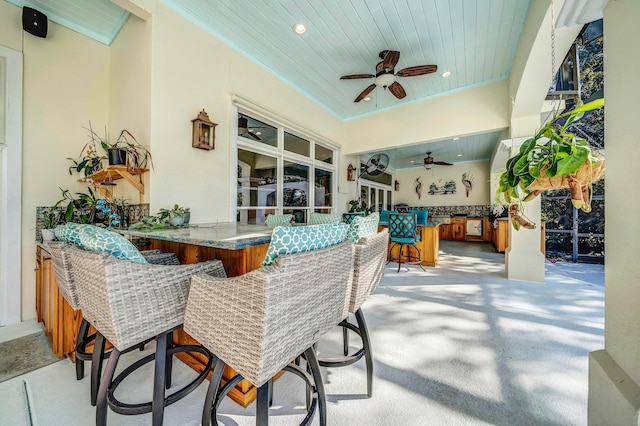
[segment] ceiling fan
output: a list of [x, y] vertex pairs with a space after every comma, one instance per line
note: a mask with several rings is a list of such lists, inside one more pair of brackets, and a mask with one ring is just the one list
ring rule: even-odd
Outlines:
[[433, 165], [445, 165], [449, 166], [454, 164], [446, 162], [440, 161], [434, 161], [434, 158], [431, 156], [431, 152], [427, 152], [426, 155], [428, 155], [424, 158], [423, 163], [425, 169], [430, 170]]
[[247, 117], [242, 116], [238, 118], [238, 136], [250, 137], [261, 142], [261, 138], [253, 130], [253, 128], [248, 127], [248, 121]]
[[437, 71], [437, 65], [420, 65], [405, 68], [395, 73], [394, 69], [399, 59], [400, 55], [399, 51], [384, 50], [378, 54], [382, 61], [376, 65], [376, 74], [362, 74], [346, 75], [339, 78], [344, 80], [353, 79], [375, 78], [375, 82], [366, 88], [355, 98], [354, 102], [359, 102], [363, 99], [378, 86], [389, 90], [396, 98], [401, 99], [405, 97], [406, 93], [402, 85], [396, 81], [396, 77], [410, 77], [423, 75], [433, 73]]
[[374, 155], [368, 159], [366, 164], [361, 170], [360, 177], [365, 173], [371, 176], [375, 176], [380, 174], [385, 171], [389, 164], [389, 158], [387, 154], [379, 153]]

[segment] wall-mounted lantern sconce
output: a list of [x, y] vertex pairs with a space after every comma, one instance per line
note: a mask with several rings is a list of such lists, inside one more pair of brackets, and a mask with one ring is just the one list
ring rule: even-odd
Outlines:
[[217, 124], [211, 121], [204, 109], [203, 109], [195, 119], [191, 120], [193, 124], [192, 147], [207, 150], [213, 150], [215, 147], [215, 128]]
[[396, 179], [394, 182], [394, 189], [395, 191], [399, 191], [399, 183]]
[[355, 175], [356, 168], [351, 164], [349, 164], [347, 170], [347, 180], [350, 181], [354, 181], [356, 180]]

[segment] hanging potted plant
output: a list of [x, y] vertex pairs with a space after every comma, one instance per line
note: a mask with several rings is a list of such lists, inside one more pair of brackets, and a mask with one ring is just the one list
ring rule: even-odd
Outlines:
[[591, 212], [591, 185], [604, 175], [604, 155], [592, 149], [588, 142], [567, 131], [568, 127], [587, 112], [604, 106], [604, 99], [598, 99], [586, 104], [578, 103], [575, 109], [556, 116], [544, 125], [536, 134], [521, 145], [519, 152], [507, 161], [506, 168], [500, 175], [495, 202], [509, 204], [509, 211], [514, 228], [519, 230], [520, 226], [530, 229], [536, 228], [534, 224], [524, 216], [522, 203], [531, 200], [545, 190], [569, 188], [573, 206], [587, 212]]
[[150, 151], [144, 146], [138, 143], [134, 136], [128, 130], [124, 129], [120, 133], [118, 137], [114, 143], [110, 144], [105, 140], [102, 141], [102, 147], [107, 151], [110, 165], [125, 165], [131, 168], [146, 168], [149, 164], [153, 165]]

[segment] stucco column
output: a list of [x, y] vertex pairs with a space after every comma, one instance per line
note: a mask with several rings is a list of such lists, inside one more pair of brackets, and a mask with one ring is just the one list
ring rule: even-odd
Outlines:
[[640, 52], [629, 44], [640, 37], [640, 3], [636, 0], [618, 0], [609, 2], [604, 11], [604, 34], [606, 105], [605, 110], [606, 172], [605, 230], [606, 252], [605, 283], [605, 349], [590, 353], [588, 419], [590, 425], [640, 425], [640, 311], [638, 307], [640, 299], [640, 241], [638, 228], [634, 222], [640, 208], [636, 172], [640, 159], [640, 150], [638, 146], [638, 101], [640, 97], [640, 87], [633, 77], [640, 65]]
[[[524, 210], [521, 214], [535, 224], [535, 229], [531, 230], [523, 227], [516, 231], [510, 224], [509, 229], [509, 242], [508, 247], [505, 253], [505, 270], [507, 278], [512, 279], [529, 281], [542, 283], [544, 280], [544, 256], [540, 250], [540, 245], [541, 235], [540, 231], [541, 215], [541, 205], [540, 196], [530, 201], [522, 204]], [[518, 143], [513, 143], [510, 156], [517, 154], [521, 144], [525, 140], [521, 138]], [[534, 117], [533, 124], [537, 125], [537, 117]]]

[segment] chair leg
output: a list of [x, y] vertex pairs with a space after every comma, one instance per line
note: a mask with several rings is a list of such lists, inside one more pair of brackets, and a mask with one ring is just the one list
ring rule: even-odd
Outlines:
[[269, 396], [269, 381], [257, 388], [256, 413], [256, 426], [268, 426]]
[[360, 307], [355, 314], [358, 325], [360, 331], [363, 344], [364, 354], [366, 366], [367, 380], [367, 392], [368, 398], [372, 396], [373, 368], [373, 359], [370, 339], [363, 312]]
[[91, 405], [96, 406], [98, 395], [99, 387], [101, 384], [102, 367], [104, 358], [105, 340], [103, 335], [99, 331], [96, 335], [92, 357], [91, 374]]
[[343, 328], [343, 352], [344, 356], [347, 356], [348, 355], [349, 347], [349, 339], [348, 330], [345, 328]]
[[[80, 325], [77, 335], [75, 349], [77, 355], [80, 352], [84, 352], [86, 346], [88, 333], [89, 333], [89, 323], [83, 318]], [[76, 361], [75, 365], [76, 369], [76, 376], [77, 380], [81, 380], [84, 376], [84, 360], [83, 360], [76, 356]]]
[[422, 270], [426, 272], [424, 268], [422, 267], [421, 260], [421, 252], [419, 248], [414, 244], [413, 246], [416, 250], [418, 254], [418, 265]]
[[[107, 422], [107, 395], [108, 389], [112, 381], [117, 363], [121, 352], [114, 348], [111, 353], [103, 376], [100, 382], [100, 386], [97, 395], [96, 420], [96, 426], [106, 426]], [[104, 339], [102, 335], [98, 334], [96, 338], [96, 347], [99, 339], [101, 339], [104, 346]], [[96, 364], [94, 356], [94, 361], [92, 361], [92, 370]], [[94, 347], [94, 354], [103, 352], [99, 352]]]
[[308, 367], [310, 370], [318, 396], [318, 404], [320, 416], [320, 426], [326, 426], [326, 419], [327, 413], [326, 398], [319, 364], [315, 352], [315, 348], [311, 347], [304, 352]]
[[405, 245], [400, 244], [399, 250], [398, 253], [398, 268], [397, 273], [401, 272], [400, 271], [401, 266], [402, 262], [402, 250], [404, 246]]
[[167, 370], [167, 349], [168, 333], [162, 333], [157, 338], [157, 344], [155, 358], [154, 380], [152, 406], [152, 426], [162, 426], [163, 422], [165, 395], [165, 385]]
[[[173, 356], [169, 355], [166, 363], [165, 376], [165, 389], [170, 389], [172, 382], [172, 370], [173, 362], [172, 364]], [[167, 344], [166, 348], [168, 349], [173, 348], [173, 333], [172, 331], [167, 334]]]
[[218, 359], [216, 360], [210, 382], [205, 399], [201, 421], [201, 426], [210, 426], [212, 421], [217, 425], [216, 410], [214, 403], [219, 389], [223, 371], [225, 364], [222, 360]]

